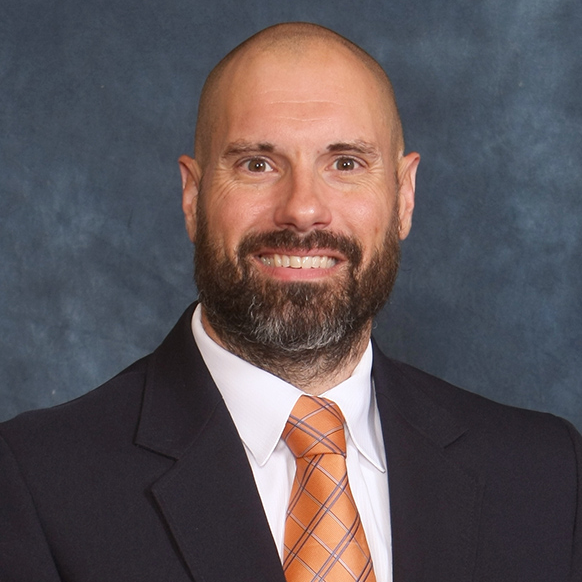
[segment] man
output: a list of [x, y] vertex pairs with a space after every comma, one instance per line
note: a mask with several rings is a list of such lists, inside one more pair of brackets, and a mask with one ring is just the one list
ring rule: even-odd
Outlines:
[[[396, 276], [399, 242], [410, 232], [418, 154], [406, 154], [391, 85], [379, 65], [359, 48], [330, 31], [310, 24], [284, 24], [264, 30], [226, 56], [210, 75], [201, 97], [196, 137], [196, 158], [180, 157], [186, 227], [196, 247], [196, 277], [201, 303], [190, 307], [160, 347], [97, 390], [55, 409], [26, 414], [0, 426], [0, 581], [5, 582], [149, 580], [246, 581], [352, 580], [457, 582], [550, 581], [582, 580], [582, 517], [579, 503], [581, 438], [569, 424], [551, 416], [504, 407], [458, 389], [410, 367], [386, 359], [370, 341], [372, 319], [386, 300]], [[314, 428], [321, 446], [330, 440], [337, 451], [306, 455], [296, 450], [295, 437], [321, 412], [329, 428]], [[333, 500], [320, 501], [311, 485], [322, 474], [333, 482]], [[342, 531], [337, 547], [327, 540], [333, 528]], [[349, 527], [344, 521], [343, 506], [350, 508]]]

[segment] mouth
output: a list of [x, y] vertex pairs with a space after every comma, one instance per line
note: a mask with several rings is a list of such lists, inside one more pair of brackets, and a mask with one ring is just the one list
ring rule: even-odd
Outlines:
[[268, 267], [279, 268], [302, 269], [330, 269], [336, 265], [338, 261], [337, 258], [327, 255], [302, 255], [271, 253], [266, 253], [258, 256], [261, 263]]

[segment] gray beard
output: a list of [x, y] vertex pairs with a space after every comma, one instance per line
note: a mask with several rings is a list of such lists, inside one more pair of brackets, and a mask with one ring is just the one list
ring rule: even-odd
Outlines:
[[[237, 249], [236, 260], [232, 260], [212, 241], [200, 203], [195, 258], [195, 279], [206, 318], [222, 343], [234, 354], [298, 387], [303, 387], [322, 374], [333, 375], [351, 358], [360, 352], [368, 341], [372, 320], [387, 300], [396, 278], [400, 255], [397, 211], [385, 238], [383, 248], [375, 253], [369, 265], [363, 269], [361, 244], [355, 239], [320, 230], [301, 236], [290, 230], [269, 232], [245, 237]], [[348, 259], [342, 278], [334, 277], [334, 281], [286, 282], [268, 279], [260, 274], [253, 263], [256, 252], [265, 247], [286, 250], [310, 250], [314, 248], [336, 249]]]

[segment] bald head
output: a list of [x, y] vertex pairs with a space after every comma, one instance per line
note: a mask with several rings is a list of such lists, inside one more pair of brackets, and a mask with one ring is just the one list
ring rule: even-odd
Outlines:
[[264, 29], [248, 39], [227, 54], [210, 73], [205, 83], [200, 97], [195, 142], [196, 156], [199, 163], [204, 168], [211, 142], [213, 132], [222, 113], [221, 108], [222, 99], [225, 93], [236, 93], [237, 87], [233, 80], [235, 73], [253, 65], [253, 60], [262, 55], [310, 58], [312, 54], [314, 59], [323, 51], [337, 51], [337, 56], [352, 60], [364, 67], [375, 84], [382, 103], [383, 112], [386, 119], [395, 158], [403, 153], [404, 145], [402, 128], [391, 83], [381, 66], [364, 50], [340, 35], [326, 28], [310, 23], [283, 23]]

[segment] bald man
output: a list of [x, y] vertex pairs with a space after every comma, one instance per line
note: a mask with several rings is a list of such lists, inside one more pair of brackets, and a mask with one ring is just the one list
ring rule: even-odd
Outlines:
[[[405, 154], [401, 126], [390, 82], [378, 64], [359, 47], [319, 25], [280, 24], [256, 34], [225, 57], [210, 74], [201, 96], [193, 157], [180, 157], [186, 229], [196, 248], [195, 271], [200, 301], [188, 309], [158, 349], [85, 397], [54, 409], [28, 413], [0, 426], [0, 578], [1, 582], [170, 581], [243, 581], [478, 582], [582, 580], [581, 438], [567, 422], [551, 416], [501, 406], [386, 358], [371, 341], [372, 320], [391, 292], [398, 268], [399, 242], [410, 233], [418, 153]], [[298, 452], [293, 434], [317, 434], [312, 453]], [[322, 478], [334, 483], [330, 498], [320, 499]], [[340, 529], [341, 541], [331, 541], [329, 529]]]

